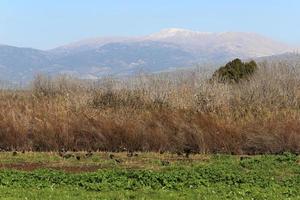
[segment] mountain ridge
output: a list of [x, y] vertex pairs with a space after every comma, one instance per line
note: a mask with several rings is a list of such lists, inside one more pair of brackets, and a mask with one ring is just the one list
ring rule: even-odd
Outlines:
[[91, 77], [98, 78], [107, 75], [130, 75], [142, 70], [150, 72], [164, 71], [170, 69], [189, 67], [200, 63], [221, 63], [237, 57], [245, 59], [269, 56], [291, 52], [293, 48], [288, 45], [273, 40], [255, 33], [231, 32], [224, 32], [218, 33], [193, 31], [185, 29], [172, 28], [170, 29], [164, 29], [159, 32], [144, 36], [137, 37], [102, 37], [82, 40], [58, 47], [50, 50], [41, 50], [23, 47], [15, 47], [7, 45], [0, 45], [0, 79], [19, 80], [31, 80], [35, 73], [58, 74], [65, 73], [81, 77]]

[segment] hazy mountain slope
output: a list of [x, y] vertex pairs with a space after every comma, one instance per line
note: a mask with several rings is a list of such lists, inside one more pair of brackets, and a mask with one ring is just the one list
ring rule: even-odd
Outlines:
[[93, 48], [82, 51], [74, 51], [66, 56], [60, 57], [60, 56], [54, 59], [56, 65], [62, 66], [71, 73], [79, 72], [81, 74], [99, 76], [105, 74], [128, 74], [143, 70], [153, 72], [163, 70], [174, 67], [190, 66], [195, 58], [189, 53], [176, 46], [176, 45], [159, 42], [144, 41], [144, 42], [109, 43], [97, 48]]
[[12, 80], [10, 79], [19, 80], [26, 80], [32, 77], [32, 74], [41, 71], [47, 71], [47, 68], [51, 66], [51, 62], [50, 55], [46, 52], [34, 49], [28, 48], [19, 48], [10, 46], [0, 45], [0, 78], [3, 80]]
[[296, 66], [300, 66], [300, 54], [295, 52], [291, 53], [287, 53], [281, 54], [270, 56], [257, 58], [256, 60], [262, 62], [266, 61], [269, 62], [273, 62], [277, 63], [279, 62], [289, 64]]
[[107, 44], [112, 43], [131, 42], [138, 41], [138, 40], [134, 38], [124, 37], [103, 37], [101, 38], [95, 38], [87, 39], [75, 42], [65, 45], [58, 47], [54, 49], [50, 50], [50, 52], [57, 55], [61, 55], [63, 56], [70, 53], [86, 51], [87, 50], [95, 49]]

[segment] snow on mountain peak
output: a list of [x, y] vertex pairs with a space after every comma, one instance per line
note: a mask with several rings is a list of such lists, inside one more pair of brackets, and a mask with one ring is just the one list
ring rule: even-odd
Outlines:
[[170, 37], [181, 36], [187, 37], [188, 36], [204, 35], [211, 34], [210, 32], [199, 32], [185, 29], [177, 28], [170, 28], [168, 29], [164, 29], [157, 33], [152, 34], [147, 38], [152, 39], [161, 39]]

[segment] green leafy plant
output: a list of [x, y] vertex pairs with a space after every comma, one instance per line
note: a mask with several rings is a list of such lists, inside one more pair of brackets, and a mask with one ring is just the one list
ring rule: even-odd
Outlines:
[[218, 69], [213, 75], [213, 79], [218, 79], [216, 80], [223, 83], [227, 82], [232, 83], [237, 83], [242, 80], [248, 79], [250, 76], [254, 74], [254, 73], [257, 69], [257, 65], [255, 61], [245, 62], [243, 62], [239, 59], [234, 59], [226, 64], [226, 65]]

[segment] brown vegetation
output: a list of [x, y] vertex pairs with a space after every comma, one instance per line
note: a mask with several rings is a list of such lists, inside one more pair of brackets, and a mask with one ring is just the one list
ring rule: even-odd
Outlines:
[[0, 95], [0, 147], [5, 150], [20, 150], [49, 151], [63, 149], [74, 150], [129, 151], [155, 151], [246, 154], [277, 153], [288, 151], [296, 153], [300, 153], [300, 85], [298, 69], [282, 64], [265, 64], [258, 65], [258, 71], [248, 81], [231, 84], [213, 82], [201, 72], [197, 71], [175, 74], [141, 75], [128, 79], [105, 79], [95, 83], [86, 83], [65, 77], [52, 78], [39, 76], [34, 80], [30, 89], [18, 90], [1, 90]]

